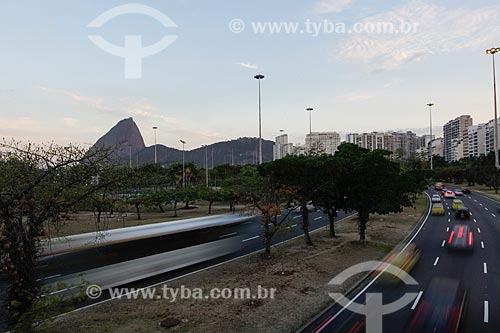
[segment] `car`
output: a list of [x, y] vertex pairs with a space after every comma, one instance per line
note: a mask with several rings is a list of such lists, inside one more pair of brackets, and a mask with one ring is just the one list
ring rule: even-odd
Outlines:
[[[317, 210], [317, 208], [313, 205], [311, 203], [307, 203], [307, 208], [308, 212], [316, 212]], [[295, 208], [294, 212], [296, 213], [300, 213], [302, 212], [302, 208], [303, 207], [299, 206]]]
[[446, 191], [443, 195], [445, 199], [455, 199], [455, 193], [453, 191], [447, 190], [449, 191]]
[[469, 219], [470, 217], [470, 212], [468, 208], [464, 206], [458, 208], [455, 214], [456, 219]]
[[443, 215], [445, 214], [445, 210], [442, 204], [443, 203], [433, 203], [431, 211], [432, 215], [437, 216]]
[[471, 192], [469, 188], [465, 187], [464, 187], [461, 189], [464, 194], [471, 194]]
[[441, 277], [434, 277], [422, 295], [422, 297], [417, 307], [412, 313], [412, 315], [404, 330], [405, 333], [439, 332], [452, 333], [458, 332], [460, 328], [466, 308], [467, 292], [463, 284], [460, 280]]
[[436, 191], [440, 191], [442, 190], [444, 185], [441, 183], [436, 183], [435, 185], [435, 189]]
[[462, 201], [463, 200], [455, 199], [454, 198], [452, 205], [452, 210], [454, 211], [458, 209], [459, 207], [463, 207], [464, 205]]
[[[417, 248], [416, 244], [412, 243], [405, 249], [399, 252], [395, 251], [390, 255], [387, 260], [376, 269], [373, 274], [378, 275], [378, 273], [382, 271], [382, 273], [379, 277], [377, 281], [379, 284], [388, 285], [395, 285], [401, 283], [400, 272], [403, 271], [409, 273], [420, 259], [421, 250]], [[383, 270], [387, 265], [388, 262], [398, 268], [398, 270], [394, 272], [387, 272]]]
[[471, 230], [469, 225], [463, 224], [456, 224], [450, 234], [448, 241], [448, 248], [451, 252], [451, 250], [466, 250], [473, 251], [473, 234]]
[[441, 203], [441, 198], [438, 194], [434, 194], [431, 199], [431, 202], [434, 203]]
[[457, 196], [464, 196], [464, 192], [463, 194], [462, 190], [456, 190], [454, 192], [456, 197]]

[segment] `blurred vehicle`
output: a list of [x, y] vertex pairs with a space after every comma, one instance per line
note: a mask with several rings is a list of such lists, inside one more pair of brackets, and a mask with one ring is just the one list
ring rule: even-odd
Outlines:
[[448, 250], [473, 250], [473, 237], [472, 232], [469, 225], [457, 224], [451, 232], [448, 242]]
[[[309, 204], [308, 202], [307, 207], [308, 212], [316, 212], [317, 210], [317, 208], [313, 205], [310, 203]], [[299, 206], [294, 209], [295, 214], [296, 213], [300, 213], [302, 212], [302, 208], [303, 207]]]
[[431, 202], [434, 203], [441, 203], [441, 198], [438, 194], [434, 194], [431, 199]]
[[378, 283], [386, 285], [394, 285], [400, 283], [401, 279], [400, 277], [401, 271], [405, 271], [407, 274], [411, 271], [420, 258], [421, 251], [416, 245], [412, 243], [403, 251], [399, 252], [393, 252], [385, 262], [385, 263], [378, 268], [374, 273], [377, 273], [381, 271], [385, 268], [386, 264], [391, 264], [397, 267], [399, 269], [395, 272], [383, 272], [378, 279]]
[[455, 333], [459, 331], [460, 326], [465, 310], [467, 296], [467, 292], [460, 280], [434, 277], [423, 294], [422, 298], [414, 312], [404, 331], [406, 333], [427, 333], [431, 332], [448, 333]]
[[445, 214], [445, 210], [442, 204], [440, 203], [434, 203], [432, 207], [431, 214], [435, 216], [443, 215]]
[[442, 190], [444, 185], [441, 183], [436, 183], [435, 186], [435, 190], [438, 191]]
[[444, 193], [444, 198], [447, 199], [455, 199], [455, 193], [452, 191], [449, 190]]
[[464, 205], [462, 201], [463, 200], [455, 199], [454, 198], [452, 205], [452, 210], [454, 211], [461, 207], [465, 206]]
[[464, 194], [471, 194], [471, 193], [470, 189], [466, 187], [462, 187], [462, 189], [461, 189]]
[[458, 190], [458, 189], [454, 191], [456, 197], [457, 196], [464, 196], [464, 192], [463, 194], [462, 190]]
[[469, 219], [470, 217], [470, 212], [468, 208], [464, 206], [458, 208], [455, 214], [456, 219]]

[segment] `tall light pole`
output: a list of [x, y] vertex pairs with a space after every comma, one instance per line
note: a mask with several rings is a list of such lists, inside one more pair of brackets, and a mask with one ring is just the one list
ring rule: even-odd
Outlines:
[[258, 89], [259, 109], [259, 158], [259, 164], [262, 164], [262, 116], [261, 95], [261, 80], [265, 78], [265, 76], [261, 74], [259, 74], [254, 76], [254, 78], [258, 80], [258, 84], [259, 90]]
[[309, 148], [311, 151], [312, 147], [312, 112], [315, 110], [312, 108], [307, 108], [306, 110], [309, 114]]
[[209, 181], [208, 164], [208, 145], [202, 146], [205, 147], [205, 168], [206, 184], [207, 189], [209, 186]]
[[500, 168], [499, 155], [498, 148], [499, 150], [498, 143], [498, 127], [497, 104], [496, 81], [495, 55], [496, 53], [500, 52], [500, 48], [493, 48], [485, 51], [488, 55], [492, 55], [493, 65], [493, 77], [494, 99], [494, 139], [495, 161], [495, 166], [498, 171]]
[[158, 127], [156, 126], [151, 127], [153, 128], [154, 132], [154, 140], [155, 144], [154, 149], [154, 161], [156, 165], [157, 163], [157, 131]]
[[185, 186], [185, 146], [186, 142], [182, 140], [179, 141], [183, 144], [183, 150], [182, 169], [182, 173], [183, 189]]
[[433, 170], [433, 141], [432, 122], [432, 107], [435, 105], [432, 103], [427, 104], [428, 108], [429, 106], [430, 120], [430, 170]]

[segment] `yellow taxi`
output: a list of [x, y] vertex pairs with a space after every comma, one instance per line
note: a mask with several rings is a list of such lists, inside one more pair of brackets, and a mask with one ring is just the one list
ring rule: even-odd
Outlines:
[[459, 208], [464, 206], [463, 202], [461, 201], [463, 200], [456, 199], [454, 200], [453, 201], [452, 206], [452, 210], [455, 211]]
[[437, 216], [443, 215], [445, 214], [445, 210], [442, 204], [440, 203], [434, 203], [432, 207], [431, 214]]

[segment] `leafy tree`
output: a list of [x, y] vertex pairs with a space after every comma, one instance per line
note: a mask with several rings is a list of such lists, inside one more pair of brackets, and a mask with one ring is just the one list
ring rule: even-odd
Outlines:
[[215, 201], [217, 201], [221, 200], [222, 196], [220, 191], [215, 189], [209, 188], [203, 188], [199, 190], [198, 195], [199, 198], [208, 202], [209, 203], [208, 214], [210, 215], [212, 211], [212, 206]]
[[57, 223], [63, 214], [91, 195], [109, 186], [117, 180], [112, 177], [100, 179], [99, 175], [104, 174], [109, 167], [108, 159], [109, 151], [87, 151], [83, 148], [71, 145], [62, 147], [52, 144], [46, 146], [3, 141], [0, 146], [0, 264], [8, 276], [10, 284], [7, 294], [9, 321], [13, 325], [28, 312], [33, 303], [39, 296], [40, 287], [36, 280], [37, 255], [40, 249], [39, 240], [43, 235], [43, 226], [45, 222]]

